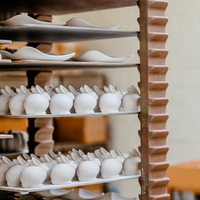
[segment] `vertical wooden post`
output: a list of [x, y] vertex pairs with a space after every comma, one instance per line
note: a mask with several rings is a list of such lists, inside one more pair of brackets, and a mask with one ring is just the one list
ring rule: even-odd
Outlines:
[[140, 16], [139, 20], [140, 28], [140, 32], [139, 36], [140, 44], [140, 49], [139, 54], [141, 63], [139, 69], [141, 81], [139, 85], [141, 92], [141, 113], [139, 116], [141, 123], [141, 129], [139, 132], [141, 139], [141, 147], [139, 147], [142, 157], [141, 166], [141, 171], [142, 175], [140, 180], [141, 188], [141, 192], [140, 199], [143, 200], [165, 200], [169, 199], [169, 194], [167, 194], [167, 185], [169, 181], [167, 177], [167, 169], [169, 164], [166, 161], [166, 155], [169, 148], [166, 145], [166, 138], [168, 134], [168, 130], [166, 130], [166, 124], [168, 117], [166, 113], [166, 106], [168, 102], [168, 98], [166, 98], [166, 91], [168, 84], [165, 79], [168, 68], [165, 63], [168, 52], [165, 48], [165, 44], [168, 36], [165, 32], [165, 27], [168, 20], [165, 16], [165, 11], [169, 2], [163, 0], [139, 0]]

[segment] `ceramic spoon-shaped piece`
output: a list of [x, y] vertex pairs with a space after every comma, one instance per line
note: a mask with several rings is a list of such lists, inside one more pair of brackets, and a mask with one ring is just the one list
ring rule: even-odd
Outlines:
[[23, 47], [14, 53], [9, 53], [9, 52], [4, 50], [0, 50], [0, 54], [3, 56], [1, 57], [6, 59], [6, 58], [14, 60], [35, 60], [52, 61], [63, 61], [67, 60], [71, 58], [76, 54], [74, 53], [62, 55], [51, 55], [43, 53], [37, 49], [32, 47], [26, 46], [24, 47]]
[[99, 198], [98, 200], [135, 200], [138, 198], [126, 198], [116, 193], [112, 192], [109, 192]]
[[66, 26], [82, 27], [88, 28], [92, 28], [105, 29], [115, 30], [116, 29], [120, 26], [119, 25], [107, 26], [97, 26], [93, 25], [86, 21], [80, 18], [73, 18], [69, 20], [68, 20], [65, 25]]
[[42, 25], [49, 25], [58, 26], [62, 26], [66, 23], [54, 23], [41, 21], [34, 19], [29, 16], [25, 15], [17, 15], [15, 16], [10, 18], [4, 21], [0, 21], [0, 24], [6, 26], [11, 26], [22, 25], [27, 24]]
[[67, 191], [69, 190], [57, 189], [53, 189], [51, 190], [41, 191], [35, 192], [35, 193], [43, 198], [44, 197], [49, 198], [53, 198], [60, 197], [67, 194], [71, 192], [71, 190]]
[[133, 55], [126, 57], [121, 57], [119, 58], [106, 55], [98, 51], [94, 50], [90, 50], [78, 57], [73, 57], [72, 59], [76, 61], [93, 62], [111, 62], [115, 63], [126, 62], [130, 60], [135, 56]]

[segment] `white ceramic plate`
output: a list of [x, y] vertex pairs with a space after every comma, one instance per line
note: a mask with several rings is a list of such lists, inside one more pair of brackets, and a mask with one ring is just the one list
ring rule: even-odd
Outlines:
[[40, 196], [41, 197], [53, 198], [62, 196], [69, 193], [70, 192], [72, 191], [70, 190], [56, 189], [50, 189], [52, 190], [41, 191], [33, 193], [33, 195], [36, 194]]
[[81, 27], [91, 28], [106, 29], [114, 30], [118, 28], [119, 26], [120, 25], [106, 26], [96, 26], [91, 24], [84, 20], [80, 18], [73, 18], [69, 20], [68, 20], [65, 25], [66, 26]]
[[106, 55], [100, 52], [95, 50], [90, 50], [92, 51], [89, 51], [85, 53], [78, 57], [73, 57], [72, 59], [76, 61], [93, 62], [111, 62], [115, 63], [126, 62], [130, 60], [135, 56], [133, 55], [126, 57], [121, 57], [119, 58]]
[[0, 54], [1, 54], [3, 59], [6, 58], [4, 59], [21, 60], [34, 60], [51, 61], [63, 61], [67, 60], [71, 58], [76, 54], [74, 53], [62, 55], [52, 55], [43, 53], [37, 49], [32, 47], [26, 46], [24, 47], [23, 47], [14, 53], [10, 53], [4, 50], [0, 50]]
[[109, 192], [99, 198], [97, 199], [100, 200], [135, 200], [138, 198], [126, 198], [116, 193], [112, 192]]

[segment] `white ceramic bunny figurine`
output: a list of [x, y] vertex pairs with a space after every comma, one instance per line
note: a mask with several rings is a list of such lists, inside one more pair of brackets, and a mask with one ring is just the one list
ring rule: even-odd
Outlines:
[[58, 157], [57, 160], [59, 164], [53, 166], [53, 168], [51, 170], [50, 175], [52, 184], [58, 185], [67, 184], [65, 183], [70, 183], [72, 179], [75, 175], [75, 173], [77, 166], [75, 163], [76, 162], [71, 161], [66, 157], [63, 155], [60, 156], [62, 157]]
[[62, 85], [60, 85], [59, 88], [56, 88], [56, 92], [58, 93], [54, 93], [48, 86], [45, 86], [45, 90], [48, 92], [51, 97], [50, 104], [49, 106], [51, 114], [70, 114], [70, 109], [72, 108], [73, 104], [73, 100], [75, 99], [74, 95], [70, 92]]
[[123, 96], [122, 105], [124, 111], [130, 112], [134, 111], [132, 112], [139, 112], [140, 110], [140, 102], [139, 104], [140, 95], [137, 89], [132, 85], [130, 85], [132, 86], [127, 88], [128, 92], [129, 93]]
[[10, 187], [19, 187], [21, 186], [20, 177], [21, 173], [24, 168], [29, 166], [28, 164], [24, 159], [19, 156], [16, 158], [18, 159], [14, 159], [13, 162], [15, 165], [11, 167], [10, 167], [6, 173], [6, 177], [7, 185]]
[[13, 95], [9, 93], [6, 93], [8, 92], [4, 89], [0, 89], [1, 93], [0, 98], [0, 115], [4, 115], [9, 114], [9, 103], [10, 99]]
[[24, 104], [25, 110], [27, 115], [44, 115], [47, 113], [45, 112], [49, 106], [49, 102], [50, 98], [49, 94], [45, 92], [44, 91], [39, 85], [36, 85], [36, 87], [32, 87], [31, 90], [33, 94], [31, 94], [25, 99]]
[[138, 164], [142, 161], [141, 160], [139, 152], [135, 149], [134, 149], [128, 153], [131, 155], [125, 159], [123, 166], [124, 171], [126, 175], [138, 175], [140, 172]]
[[8, 169], [14, 165], [14, 164], [11, 160], [4, 156], [2, 156], [2, 158], [0, 160], [0, 186], [5, 186], [6, 184], [6, 173]]
[[29, 92], [29, 90], [22, 85], [21, 84], [20, 88], [18, 88], [16, 89], [17, 93], [16, 95], [12, 96], [9, 102], [9, 107], [11, 115], [24, 115], [25, 113], [24, 102], [27, 96], [31, 94], [31, 92]]
[[98, 98], [97, 94], [90, 89], [87, 85], [84, 85], [84, 86], [81, 92], [83, 92], [84, 93], [79, 93], [71, 86], [69, 86], [70, 91], [73, 93], [76, 98], [75, 99], [74, 104], [74, 108], [76, 113], [94, 113], [94, 108], [95, 108], [97, 104], [97, 100]]
[[104, 89], [106, 93], [101, 96], [100, 98], [99, 105], [101, 112], [109, 112], [107, 113], [114, 112], [119, 112], [119, 110], [121, 103], [122, 96], [120, 92], [116, 91], [116, 89], [111, 85], [108, 87], [110, 88], [104, 87]]
[[122, 157], [118, 156], [117, 155], [114, 151], [115, 150], [112, 150], [111, 149], [110, 154], [107, 159], [104, 160], [101, 165], [101, 171], [100, 169], [101, 175], [104, 178], [113, 178], [118, 177], [122, 169], [122, 165], [124, 160]]
[[31, 188], [34, 187], [41, 187], [44, 180], [46, 179], [48, 168], [45, 164], [42, 163], [37, 159], [33, 157], [30, 161], [29, 159], [28, 162], [29, 166], [23, 169], [20, 176], [20, 180], [22, 185], [22, 187], [26, 188], [27, 187]]
[[83, 156], [84, 161], [81, 162], [78, 167], [77, 172], [78, 180], [81, 181], [89, 181], [96, 180], [98, 174], [100, 170], [100, 168], [101, 162], [90, 153], [87, 153], [89, 154]]

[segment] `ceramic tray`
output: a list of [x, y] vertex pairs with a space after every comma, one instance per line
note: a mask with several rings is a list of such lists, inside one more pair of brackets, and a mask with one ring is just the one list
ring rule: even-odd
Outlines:
[[14, 53], [10, 53], [10, 52], [4, 50], [0, 50], [0, 55], [1, 53], [3, 60], [5, 57], [5, 59], [20, 60], [34, 60], [51, 61], [63, 61], [67, 60], [71, 58], [76, 54], [74, 53], [62, 55], [54, 55], [42, 53], [42, 52], [35, 48], [27, 46], [26, 46], [24, 47], [23, 47]]

